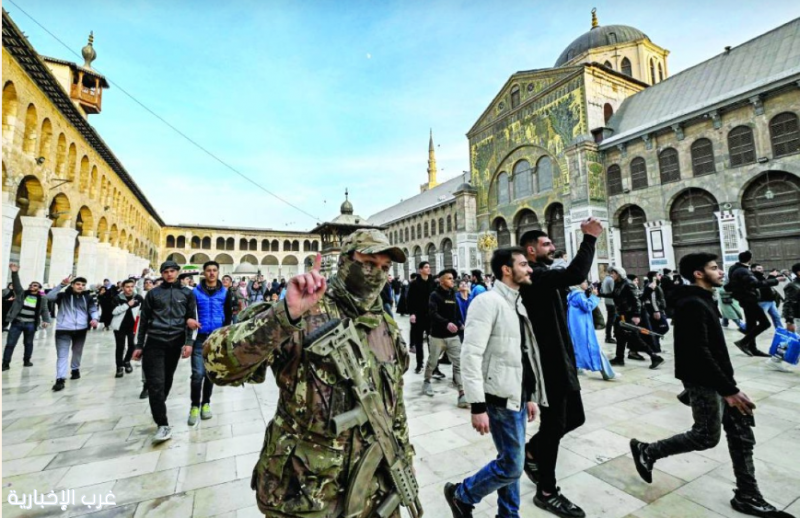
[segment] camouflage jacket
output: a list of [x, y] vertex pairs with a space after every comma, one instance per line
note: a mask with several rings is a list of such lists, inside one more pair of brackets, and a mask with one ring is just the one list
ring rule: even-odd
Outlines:
[[[267, 366], [272, 368], [279, 390], [279, 399], [275, 416], [268, 424], [260, 457], [252, 475], [251, 486], [256, 492], [260, 511], [271, 517], [335, 518], [341, 513], [351, 477], [363, 453], [375, 440], [368, 425], [351, 429], [335, 437], [330, 426], [332, 418], [353, 408], [355, 401], [348, 385], [340, 380], [334, 365], [326, 358], [313, 357], [302, 348], [304, 336], [333, 318], [344, 318], [332, 298], [325, 296], [319, 304], [295, 323], [290, 321], [284, 300], [275, 304], [261, 303], [240, 314], [239, 323], [215, 331], [204, 344], [205, 371], [215, 385], [235, 385], [264, 382]], [[388, 314], [377, 315], [369, 313], [353, 320], [364, 345], [370, 350], [370, 365], [363, 370], [373, 369], [372, 378], [381, 381], [379, 389], [396, 436], [410, 463], [414, 451], [410, 444], [403, 394], [403, 374], [409, 367], [408, 351], [395, 322]], [[380, 469], [370, 486], [359, 491], [366, 503], [362, 516], [368, 516], [391, 489], [389, 478]]]

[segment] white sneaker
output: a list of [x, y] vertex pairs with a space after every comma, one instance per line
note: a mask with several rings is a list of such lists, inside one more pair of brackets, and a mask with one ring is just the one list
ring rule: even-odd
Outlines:
[[152, 442], [155, 444], [161, 443], [171, 439], [171, 430], [169, 426], [159, 426], [157, 432], [153, 437]]
[[780, 372], [791, 372], [792, 370], [790, 366], [779, 357], [773, 356], [766, 360], [766, 364], [771, 368]]
[[434, 395], [434, 391], [430, 382], [424, 382], [423, 385], [422, 390], [422, 394], [431, 397], [435, 396]]

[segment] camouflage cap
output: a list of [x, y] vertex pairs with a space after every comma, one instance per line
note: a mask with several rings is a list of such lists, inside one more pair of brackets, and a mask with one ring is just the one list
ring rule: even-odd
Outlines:
[[384, 233], [377, 229], [359, 229], [351, 234], [342, 241], [342, 254], [350, 253], [355, 251], [366, 254], [377, 254], [381, 253], [386, 254], [395, 262], [402, 263], [406, 262], [406, 255], [401, 249], [392, 245]]

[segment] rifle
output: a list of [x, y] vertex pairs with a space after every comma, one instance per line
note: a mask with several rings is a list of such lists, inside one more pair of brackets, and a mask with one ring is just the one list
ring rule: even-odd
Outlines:
[[620, 327], [627, 330], [640, 333], [640, 334], [648, 336], [653, 336], [658, 337], [663, 339], [664, 335], [657, 333], [646, 328], [641, 327], [628, 323], [621, 319], [620, 323]]
[[376, 516], [387, 518], [401, 505], [405, 506], [413, 518], [420, 518], [424, 513], [418, 496], [419, 488], [413, 470], [405, 455], [405, 451], [394, 435], [392, 423], [386, 414], [382, 397], [376, 389], [374, 380], [361, 374], [367, 363], [367, 356], [360, 338], [352, 322], [333, 319], [305, 337], [303, 346], [306, 351], [317, 356], [330, 358], [334, 363], [340, 377], [351, 382], [351, 389], [356, 401], [355, 408], [336, 416], [332, 420], [333, 434], [338, 435], [349, 429], [366, 424], [372, 429], [376, 442], [366, 450], [348, 491], [344, 514], [345, 518], [360, 516], [363, 510], [364, 500], [355, 495], [367, 485], [360, 483], [362, 478], [370, 477], [383, 459], [395, 489], [376, 509]]

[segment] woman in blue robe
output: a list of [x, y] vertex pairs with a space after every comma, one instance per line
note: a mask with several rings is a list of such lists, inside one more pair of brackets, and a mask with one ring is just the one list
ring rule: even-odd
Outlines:
[[621, 375], [615, 373], [600, 346], [596, 335], [592, 313], [599, 303], [599, 299], [595, 288], [588, 292], [589, 285], [588, 281], [584, 281], [579, 287], [573, 287], [567, 298], [568, 316], [568, 327], [574, 348], [577, 368], [594, 372], [600, 372], [605, 380], [612, 380]]

